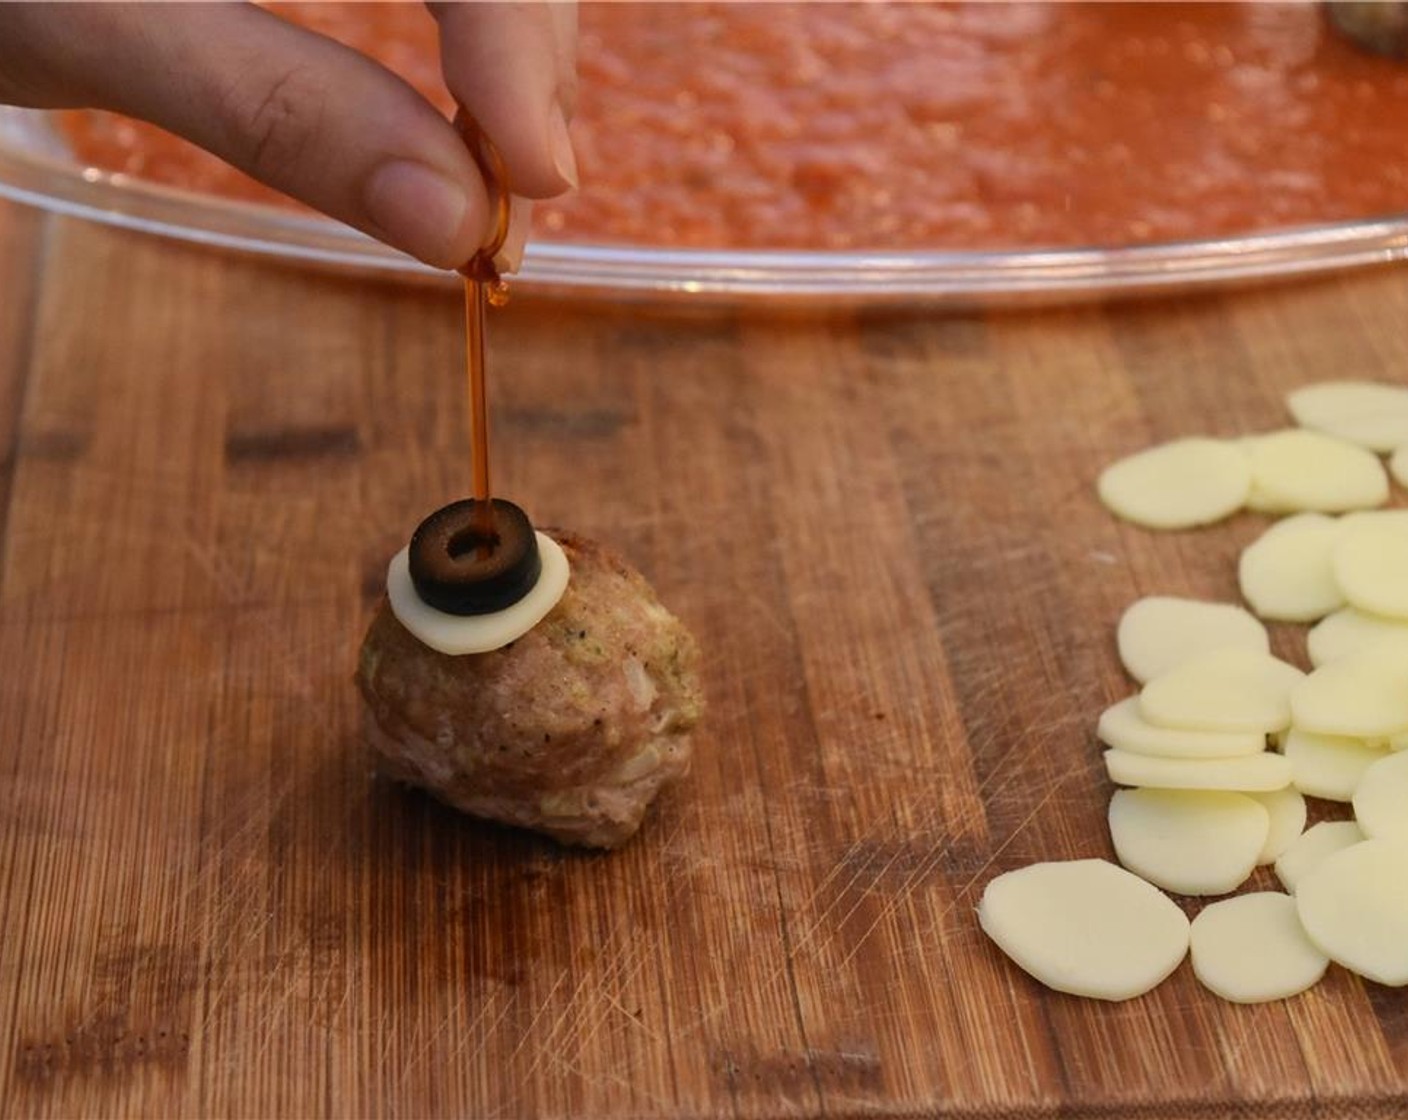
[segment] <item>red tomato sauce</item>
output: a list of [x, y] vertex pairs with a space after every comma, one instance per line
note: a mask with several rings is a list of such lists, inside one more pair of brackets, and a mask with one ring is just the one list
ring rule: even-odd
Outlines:
[[[1369, 55], [1336, 35], [1314, 4], [586, 4], [581, 8], [580, 103], [573, 125], [583, 189], [537, 209], [537, 231], [556, 240], [710, 248], [971, 249], [1147, 243], [1408, 211], [1408, 65]], [[85, 111], [66, 115], [65, 128], [81, 157], [94, 165], [224, 195], [270, 201], [278, 197], [212, 158], [152, 127]], [[448, 113], [451, 101], [440, 83], [434, 24], [419, 5], [288, 4], [272, 9], [382, 60]]]

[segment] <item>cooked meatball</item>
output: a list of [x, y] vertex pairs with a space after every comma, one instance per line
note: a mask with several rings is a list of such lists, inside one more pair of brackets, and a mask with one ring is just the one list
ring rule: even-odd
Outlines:
[[370, 708], [366, 734], [390, 775], [427, 790], [466, 813], [543, 832], [563, 843], [602, 848], [617, 847], [634, 834], [656, 792], [688, 771], [691, 732], [702, 712], [695, 642], [683, 625], [660, 604], [645, 578], [608, 549], [569, 532], [544, 530], [562, 545], [572, 569], [564, 597], [537, 626], [507, 647], [484, 654], [446, 656], [424, 645], [403, 627], [383, 600], [363, 642], [356, 679]]

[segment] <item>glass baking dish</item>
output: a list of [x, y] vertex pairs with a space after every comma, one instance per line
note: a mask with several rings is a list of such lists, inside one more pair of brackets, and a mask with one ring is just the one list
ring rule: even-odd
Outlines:
[[[1297, 227], [1214, 239], [1126, 247], [982, 252], [915, 252], [705, 251], [653, 248], [646, 245], [569, 244], [538, 240], [530, 244], [515, 290], [587, 299], [653, 298], [810, 306], [871, 305], [991, 306], [1096, 300], [1310, 275], [1408, 258], [1408, 213], [1376, 219]], [[415, 283], [453, 283], [453, 275], [429, 268], [349, 227], [320, 217], [171, 188], [84, 166], [76, 160], [46, 112], [0, 106], [0, 197], [107, 224], [305, 266]]]

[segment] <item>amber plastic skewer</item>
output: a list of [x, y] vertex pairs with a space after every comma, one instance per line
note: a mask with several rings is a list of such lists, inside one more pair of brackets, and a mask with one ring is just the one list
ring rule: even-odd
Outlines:
[[479, 131], [472, 120], [463, 117], [458, 123], [491, 193], [495, 196], [496, 228], [492, 242], [480, 249], [461, 271], [464, 278], [466, 356], [472, 464], [472, 495], [477, 501], [475, 526], [482, 540], [481, 551], [491, 549], [495, 536], [489, 453], [489, 426], [485, 368], [485, 301], [501, 306], [507, 296], [493, 260], [507, 239], [511, 217], [510, 193], [504, 164], [496, 149]]
[[490, 466], [488, 440], [488, 409], [485, 379], [484, 340], [485, 301], [484, 285], [481, 280], [466, 276], [465, 280], [466, 364], [468, 385], [472, 463], [472, 496], [479, 502], [492, 529]]

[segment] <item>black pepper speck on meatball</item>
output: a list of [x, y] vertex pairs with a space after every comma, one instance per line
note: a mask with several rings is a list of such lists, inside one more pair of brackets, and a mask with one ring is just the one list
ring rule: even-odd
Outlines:
[[362, 646], [356, 678], [370, 710], [365, 734], [390, 775], [420, 787], [471, 815], [537, 830], [567, 844], [611, 848], [633, 836], [657, 791], [688, 772], [691, 732], [702, 712], [696, 644], [684, 626], [660, 604], [646, 580], [615, 553], [572, 533], [545, 529], [563, 547], [572, 571], [563, 599], [536, 627], [505, 648], [482, 654], [447, 656], [427, 647], [402, 626], [383, 599]]

